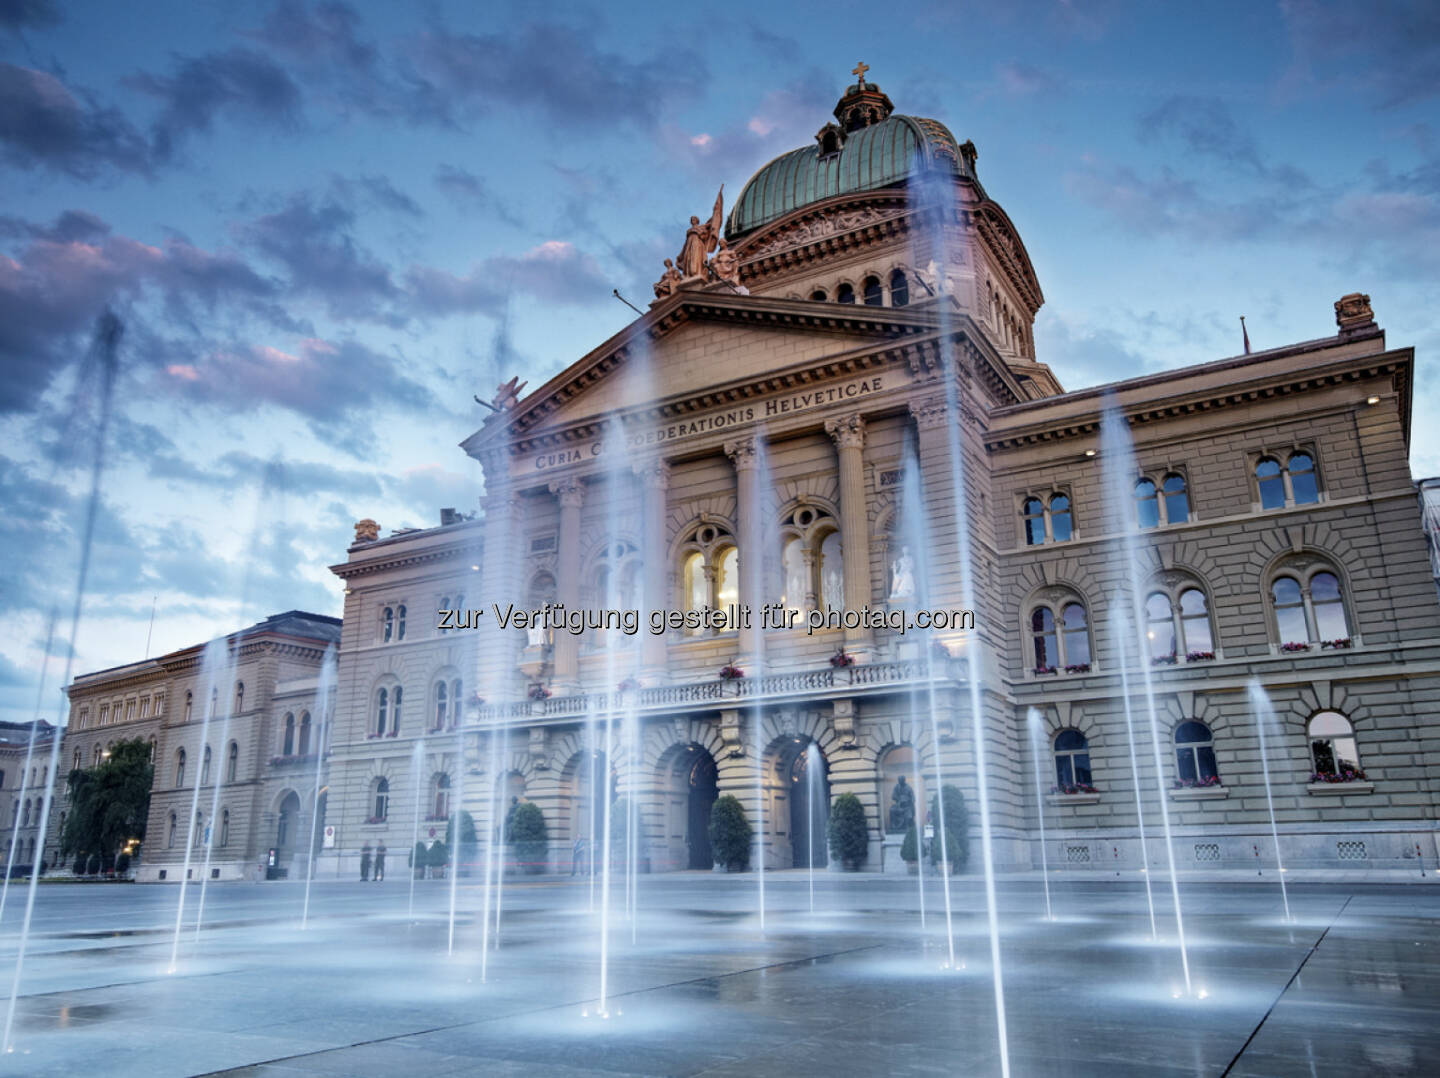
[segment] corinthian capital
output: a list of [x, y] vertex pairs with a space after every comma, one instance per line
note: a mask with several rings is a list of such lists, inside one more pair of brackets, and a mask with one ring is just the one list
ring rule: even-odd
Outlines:
[[583, 484], [578, 478], [572, 476], [554, 480], [549, 483], [549, 491], [556, 496], [561, 508], [578, 508], [582, 505], [584, 489]]
[[641, 479], [647, 489], [661, 491], [668, 489], [671, 468], [667, 460], [658, 456], [639, 461], [632, 466], [634, 474]]
[[918, 428], [924, 430], [937, 428], [943, 425], [946, 420], [947, 408], [944, 399], [940, 397], [931, 397], [909, 402], [909, 408]]
[[746, 437], [725, 443], [723, 448], [737, 471], [749, 469], [755, 467], [757, 446], [754, 434]]
[[857, 449], [864, 448], [865, 424], [863, 417], [856, 412], [845, 416], [827, 420], [825, 424], [826, 431], [840, 449], [853, 448]]

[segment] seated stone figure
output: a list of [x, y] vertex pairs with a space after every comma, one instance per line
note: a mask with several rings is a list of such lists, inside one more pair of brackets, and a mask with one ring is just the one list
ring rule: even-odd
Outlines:
[[913, 790], [906, 781], [905, 777], [901, 774], [892, 790], [887, 826], [887, 833], [906, 833], [913, 824], [915, 819], [915, 803]]

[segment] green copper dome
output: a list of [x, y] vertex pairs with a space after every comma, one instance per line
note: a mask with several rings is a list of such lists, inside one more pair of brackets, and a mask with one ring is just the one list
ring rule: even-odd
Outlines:
[[880, 120], [846, 131], [830, 123], [817, 135], [817, 144], [785, 153], [764, 166], [750, 179], [734, 203], [725, 230], [729, 240], [785, 216], [800, 207], [839, 195], [869, 191], [902, 183], [917, 169], [939, 169], [958, 175], [968, 173], [968, 162], [962, 162], [961, 150], [951, 132], [939, 121], [890, 113]]

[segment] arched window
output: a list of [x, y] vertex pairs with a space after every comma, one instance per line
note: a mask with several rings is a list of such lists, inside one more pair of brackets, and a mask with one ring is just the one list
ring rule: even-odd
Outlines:
[[1309, 588], [1317, 640], [1327, 642], [1350, 638], [1350, 634], [1338, 577], [1333, 573], [1321, 571], [1310, 576]]
[[311, 744], [312, 722], [310, 713], [306, 711], [302, 713], [299, 725], [298, 751], [301, 756], [308, 756], [311, 751]]
[[1059, 647], [1054, 614], [1048, 607], [1039, 607], [1031, 614], [1031, 629], [1035, 672], [1040, 673], [1054, 672], [1059, 666]]
[[1177, 524], [1186, 522], [1189, 517], [1189, 506], [1186, 479], [1182, 474], [1172, 472], [1164, 477], [1162, 485], [1164, 494], [1166, 523]]
[[1178, 783], [1183, 786], [1219, 785], [1219, 777], [1213, 747], [1213, 739], [1210, 729], [1202, 722], [1192, 720], [1179, 723], [1174, 732]]
[[442, 818], [449, 815], [450, 807], [450, 779], [448, 774], [443, 773], [436, 776], [434, 781], [433, 802], [434, 809], [433, 814], [436, 818]]
[[98, 767], [101, 761], [102, 749], [98, 743], [93, 746], [92, 753], [92, 767]]
[[1182, 584], [1177, 591], [1152, 592], [1147, 598], [1145, 606], [1145, 626], [1148, 657], [1152, 663], [1175, 663], [1182, 657], [1187, 661], [1202, 661], [1214, 658], [1214, 641], [1206, 595], [1200, 588]]
[[850, 284], [846, 283], [840, 285], [836, 291], [836, 302], [843, 304], [855, 304], [855, 294], [854, 289]]
[[243, 712], [244, 708], [244, 703], [245, 687], [243, 682], [237, 682], [235, 689], [235, 705], [234, 710], [236, 714]]
[[1309, 636], [1301, 586], [1297, 580], [1289, 576], [1280, 576], [1272, 583], [1272, 596], [1278, 637], [1281, 644], [1308, 643]]
[[228, 752], [226, 777], [226, 781], [233, 783], [236, 779], [238, 767], [238, 743], [231, 742]]
[[780, 524], [780, 566], [782, 575], [780, 600], [788, 610], [817, 610], [843, 609], [845, 604], [843, 543], [836, 519], [820, 506], [802, 503], [782, 517]]
[[1022, 507], [1022, 515], [1026, 545], [1041, 545], [1045, 542], [1046, 534], [1044, 515], [1044, 503], [1038, 498], [1031, 497], [1024, 500]]
[[438, 627], [437, 631], [439, 635], [446, 635], [450, 630], [444, 623], [445, 619], [442, 619], [441, 612], [451, 610], [458, 609], [458, 603], [456, 607], [452, 607], [450, 603], [450, 597], [446, 595], [441, 597], [437, 609], [437, 623]]
[[403, 690], [400, 686], [393, 687], [390, 733], [392, 737], [398, 735], [401, 723], [401, 710]]
[[212, 719], [219, 714], [218, 703], [218, 688], [212, 688], [209, 705], [209, 715]]
[[206, 745], [203, 752], [202, 759], [202, 766], [200, 780], [201, 785], [208, 785], [210, 781], [210, 775], [212, 755], [211, 747]]
[[462, 708], [463, 696], [463, 681], [457, 678], [453, 681], [451, 694], [452, 706], [452, 725], [459, 725], [463, 716]]
[[293, 713], [286, 713], [284, 721], [284, 735], [282, 749], [282, 755], [289, 757], [294, 754], [295, 730], [295, 718]]
[[1298, 505], [1318, 502], [1318, 487], [1313, 458], [1306, 452], [1296, 452], [1290, 456], [1287, 466], [1293, 504]]
[[184, 786], [186, 758], [186, 754], [184, 748], [177, 749], [175, 760], [175, 787], [179, 788]]
[[203, 846], [205, 843], [204, 821], [203, 812], [197, 810], [191, 836], [192, 844], [196, 846]]
[[230, 814], [228, 809], [223, 809], [221, 813], [221, 821], [219, 839], [218, 845], [222, 847], [228, 846], [230, 834]]
[[902, 269], [895, 269], [891, 274], [889, 279], [891, 296], [891, 307], [903, 307], [908, 305], [909, 297], [908, 279]]
[[1318, 484], [1314, 459], [1309, 452], [1297, 451], [1290, 454], [1284, 468], [1275, 457], [1263, 457], [1256, 463], [1255, 474], [1262, 510], [1283, 508], [1289, 505], [1313, 504], [1319, 500]]
[[382, 643], [390, 643], [394, 638], [394, 622], [395, 620], [394, 609], [388, 606], [382, 610]]
[[386, 735], [389, 719], [389, 687], [381, 687], [377, 693], [375, 735], [382, 736]]
[[817, 572], [820, 578], [822, 606], [825, 611], [844, 611], [844, 576], [843, 555], [841, 537], [839, 531], [831, 531], [825, 534], [820, 544]]
[[437, 731], [443, 729], [449, 721], [449, 690], [446, 681], [442, 679], [435, 684], [435, 706], [434, 721], [432, 729]]
[[21, 827], [28, 827], [30, 823], [30, 819], [32, 804], [31, 800], [27, 798], [24, 802]]
[[815, 289], [809, 298], [813, 301], [823, 302], [828, 300], [828, 293], [823, 289]]
[[1064, 729], [1055, 736], [1053, 744], [1058, 789], [1062, 792], [1072, 792], [1078, 787], [1089, 787], [1093, 784], [1087, 738], [1076, 729]]
[[1070, 600], [1056, 606], [1041, 605], [1032, 610], [1029, 621], [1035, 673], [1044, 674], [1053, 673], [1063, 667], [1069, 673], [1087, 672], [1093, 659], [1086, 606], [1078, 600]]
[[373, 812], [372, 821], [381, 823], [387, 819], [389, 806], [389, 783], [387, 778], [381, 776], [375, 780], [373, 788]]
[[1143, 478], [1135, 484], [1134, 493], [1136, 507], [1137, 523], [1140, 528], [1153, 528], [1159, 526], [1159, 510], [1156, 485], [1153, 481]]
[[1278, 642], [1284, 650], [1304, 650], [1309, 644], [1318, 643], [1325, 648], [1346, 648], [1351, 646], [1351, 631], [1342, 587], [1339, 575], [1326, 566], [1306, 569], [1297, 568], [1282, 569], [1282, 575], [1276, 577], [1270, 587]]
[[1078, 602], [1066, 603], [1061, 612], [1063, 659], [1067, 667], [1086, 666], [1091, 662], [1087, 613], [1084, 605]]
[[[680, 566], [681, 572], [680, 590], [685, 611], [728, 610], [738, 603], [738, 549], [729, 533], [718, 524], [704, 523], [696, 527], [682, 546]], [[712, 625], [709, 629], [701, 628], [686, 630], [688, 636], [704, 635], [708, 631], [728, 631], [737, 628], [727, 621]]]
[[405, 639], [407, 610], [406, 606], [402, 604], [396, 608], [395, 619], [395, 639], [402, 642]]
[[[81, 751], [77, 746], [73, 753], [72, 769], [77, 770], [81, 769], [82, 756]], [[3, 772], [0, 772], [0, 783], [3, 783]]]
[[168, 833], [167, 844], [168, 848], [174, 848], [176, 840], [177, 828], [177, 818], [176, 813], [172, 811], [168, 817]]
[[1313, 717], [1308, 724], [1310, 747], [1315, 776], [1332, 779], [1364, 778], [1352, 724], [1344, 715], [1333, 711], [1322, 711]]
[[1052, 495], [1049, 505], [1050, 525], [1052, 538], [1056, 542], [1068, 541], [1072, 536], [1072, 517], [1070, 497], [1062, 492]]
[[883, 306], [883, 291], [880, 279], [874, 276], [867, 276], [862, 283], [863, 301], [865, 305], [878, 306]]
[[187, 723], [191, 722], [193, 705], [193, 693], [188, 690], [185, 694], [183, 717], [183, 722]]

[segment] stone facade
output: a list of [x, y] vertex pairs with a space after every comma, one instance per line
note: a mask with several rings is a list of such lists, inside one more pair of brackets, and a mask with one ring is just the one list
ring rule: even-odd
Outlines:
[[[54, 738], [54, 726], [42, 719], [31, 723], [0, 722], [0, 811], [6, 812], [5, 848], [0, 854], [16, 873], [41, 861], [52, 866], [56, 864], [59, 841], [56, 825], [48, 826], [43, 849], [39, 846], [39, 834]], [[57, 818], [52, 804], [52, 815], [63, 827], [63, 811]]]
[[[280, 867], [289, 868], [312, 832], [315, 775], [325, 731], [317, 699], [319, 670], [327, 648], [339, 643], [339, 620], [292, 610], [211, 643], [212, 666], [206, 666], [207, 645], [196, 645], [147, 661], [80, 676], [69, 686], [70, 714], [61, 751], [63, 769], [95, 766], [117, 741], [136, 738], [150, 742], [155, 770], [145, 842], [134, 875], [141, 882], [175, 881], [188, 870], [190, 879], [202, 878], [208, 836], [211, 879], [259, 878], [270, 847], [279, 847]], [[286, 753], [286, 716], [295, 718], [294, 736]], [[302, 720], [311, 715], [305, 748], [301, 753]], [[193, 812], [199, 825], [189, 826]]]

